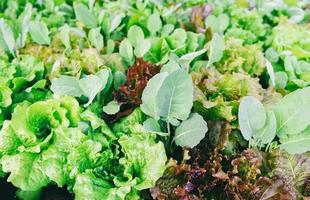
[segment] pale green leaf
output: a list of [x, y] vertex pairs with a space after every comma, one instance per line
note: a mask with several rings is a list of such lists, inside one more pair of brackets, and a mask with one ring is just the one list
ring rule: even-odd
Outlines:
[[104, 81], [102, 79], [95, 75], [89, 75], [79, 80], [79, 86], [82, 91], [84, 96], [88, 97], [88, 102], [83, 106], [87, 107], [90, 103], [91, 104], [94, 99], [99, 92], [104, 88], [107, 81], [104, 84]]
[[116, 101], [112, 101], [110, 102], [105, 106], [101, 109], [106, 113], [110, 115], [113, 115], [117, 113], [118, 111], [119, 113], [120, 107], [120, 103], [119, 105]]
[[62, 96], [67, 95], [77, 97], [81, 96], [83, 92], [82, 91], [80, 88], [78, 79], [76, 77], [68, 76], [60, 76], [60, 78], [54, 79], [52, 80], [51, 89], [55, 95]]
[[157, 98], [156, 97], [161, 86], [168, 74], [167, 72], [163, 72], [158, 74], [157, 74], [148, 81], [147, 85], [142, 94], [142, 98], [141, 110], [146, 114], [152, 117], [157, 120], [159, 119], [159, 114]]
[[41, 45], [49, 45], [51, 41], [49, 37], [49, 31], [46, 24], [44, 22], [38, 21], [31, 21], [29, 25], [29, 29], [32, 40], [37, 43]]
[[177, 145], [183, 147], [188, 147], [192, 148], [199, 144], [199, 143], [205, 136], [208, 130], [207, 122], [204, 121], [203, 117], [196, 113], [194, 113], [190, 115], [190, 116], [187, 120], [183, 121], [180, 126], [176, 128], [174, 140]]
[[254, 97], [250, 96], [247, 96], [242, 98], [239, 106], [238, 116], [240, 129], [243, 136], [246, 140], [250, 140], [256, 133], [256, 132], [264, 126], [266, 121], [266, 113], [263, 106], [261, 102]]
[[3, 50], [12, 54], [14, 54], [15, 42], [14, 36], [12, 31], [8, 24], [2, 19], [0, 19], [0, 46]]
[[94, 28], [90, 30], [88, 34], [88, 37], [91, 44], [93, 46], [99, 51], [101, 51], [103, 49], [104, 45], [104, 39], [101, 33], [100, 32], [100, 28]]
[[154, 13], [148, 17], [147, 26], [148, 30], [150, 31], [152, 35], [154, 35], [161, 30], [162, 26], [162, 22], [158, 13]]
[[217, 62], [222, 58], [224, 50], [225, 50], [225, 42], [223, 37], [216, 33], [215, 33], [211, 41], [210, 48], [208, 56], [209, 58], [208, 62], [207, 67], [210, 67], [213, 63]]
[[74, 9], [77, 20], [78, 20], [84, 24], [87, 28], [96, 28], [97, 24], [97, 22], [96, 18], [89, 9], [85, 5], [81, 3], [78, 3], [74, 5]]
[[181, 69], [181, 70], [176, 71], [169, 74], [162, 84], [162, 85], [158, 91], [156, 98], [156, 102], [158, 110], [159, 115], [169, 122], [175, 122], [178, 120], [183, 120], [187, 119], [190, 113], [193, 103], [193, 88], [191, 76]]
[[144, 41], [144, 34], [142, 30], [139, 26], [134, 25], [133, 27], [132, 25], [128, 31], [127, 36], [132, 46], [136, 48], [143, 39]]

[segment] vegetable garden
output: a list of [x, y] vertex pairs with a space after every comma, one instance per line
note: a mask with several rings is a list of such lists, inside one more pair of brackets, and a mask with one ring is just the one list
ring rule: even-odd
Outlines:
[[114, 0], [0, 0], [0, 199], [43, 200], [152, 200], [201, 200], [205, 199], [226, 200], [293, 200], [310, 198], [310, 0]]

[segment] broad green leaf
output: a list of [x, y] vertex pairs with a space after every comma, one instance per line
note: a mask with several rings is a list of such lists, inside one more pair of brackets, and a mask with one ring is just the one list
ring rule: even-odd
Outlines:
[[120, 105], [115, 101], [112, 101], [110, 102], [105, 106], [101, 109], [106, 113], [110, 115], [113, 115], [117, 113], [117, 111], [118, 113], [120, 109]]
[[143, 122], [143, 127], [148, 131], [161, 131], [160, 125], [157, 120], [156, 120], [152, 118], [148, 118], [147, 120]]
[[88, 102], [83, 106], [87, 107], [90, 103], [91, 104], [94, 99], [99, 92], [104, 88], [107, 81], [107, 79], [104, 84], [104, 81], [102, 79], [95, 75], [87, 75], [86, 77], [79, 80], [79, 86], [82, 91], [84, 96], [88, 97]]
[[2, 19], [0, 19], [0, 46], [3, 50], [12, 54], [14, 54], [15, 42], [14, 36], [12, 31], [9, 25]]
[[266, 113], [263, 106], [261, 102], [254, 97], [250, 96], [247, 96], [242, 98], [239, 107], [238, 116], [240, 129], [243, 136], [246, 140], [250, 140], [253, 136], [255, 136], [256, 132], [264, 126], [266, 121]]
[[120, 44], [119, 51], [120, 55], [125, 59], [125, 63], [126, 62], [130, 65], [132, 64], [133, 58], [133, 50], [132, 46], [130, 42], [126, 37]]
[[192, 148], [199, 144], [199, 143], [205, 136], [208, 130], [207, 122], [204, 121], [203, 117], [196, 113], [194, 113], [190, 115], [190, 116], [187, 120], [183, 121], [180, 126], [176, 128], [175, 135], [173, 139], [178, 146], [184, 147], [188, 147]]
[[69, 95], [70, 96], [78, 97], [82, 95], [83, 93], [81, 89], [80, 88], [78, 79], [76, 77], [68, 76], [60, 76], [60, 78], [54, 79], [52, 80], [51, 89], [53, 92], [55, 94], [59, 96]]
[[69, 35], [70, 29], [68, 25], [66, 23], [62, 28], [61, 26], [60, 33], [60, 39], [63, 44], [67, 49], [71, 48]]
[[140, 42], [144, 40], [144, 34], [142, 30], [139, 26], [134, 25], [133, 27], [132, 25], [128, 31], [127, 36], [129, 40], [132, 45], [132, 46], [136, 48], [139, 44]]
[[222, 58], [224, 50], [225, 50], [225, 42], [223, 37], [216, 33], [213, 36], [210, 44], [210, 48], [208, 56], [209, 60], [208, 61], [207, 67], [210, 67], [213, 63], [217, 62]]
[[97, 22], [96, 18], [92, 13], [87, 7], [87, 6], [81, 3], [78, 3], [74, 5], [74, 10], [77, 20], [78, 20], [84, 24], [87, 28], [96, 28], [97, 26]]
[[144, 40], [141, 40], [135, 48], [134, 53], [137, 56], [135, 57], [141, 58], [148, 52], [151, 47], [151, 43], [150, 40], [146, 39], [142, 39]]
[[156, 97], [161, 86], [168, 74], [167, 72], [164, 72], [157, 74], [148, 81], [147, 85], [142, 94], [142, 103], [140, 107], [143, 112], [148, 115], [152, 117], [157, 120], [159, 119], [159, 114], [157, 98]]
[[280, 139], [288, 136], [289, 135], [293, 135], [298, 134], [308, 127], [310, 124], [310, 118], [307, 116], [310, 116], [310, 87], [305, 87], [307, 88], [297, 90], [285, 96], [273, 109], [276, 116], [277, 122], [277, 135]]
[[101, 33], [100, 32], [100, 28], [94, 28], [89, 31], [88, 36], [89, 40], [92, 45], [93, 46], [99, 51], [101, 51], [103, 49], [104, 45], [104, 39]]
[[158, 110], [159, 115], [169, 122], [174, 124], [178, 120], [183, 120], [187, 119], [190, 113], [193, 103], [193, 88], [191, 76], [187, 74], [184, 70], [178, 70], [168, 75], [166, 79], [163, 81], [162, 85], [159, 89], [156, 98], [156, 103]]
[[117, 14], [117, 15], [112, 17], [109, 28], [108, 32], [111, 33], [120, 25], [122, 20], [125, 16], [125, 14], [123, 13], [119, 13], [121, 14]]
[[273, 112], [274, 111], [268, 111], [270, 112], [266, 112], [266, 122], [263, 128], [262, 128], [255, 133], [254, 138], [257, 141], [261, 144], [267, 144], [271, 143], [274, 138], [276, 134], [276, 125], [277, 125], [275, 116]]
[[29, 25], [29, 29], [32, 40], [37, 43], [41, 45], [49, 45], [51, 41], [49, 37], [49, 31], [46, 24], [44, 22], [38, 21], [31, 21]]
[[291, 154], [299, 154], [307, 152], [310, 150], [310, 126], [298, 134], [291, 134], [281, 138], [280, 141], [281, 143], [280, 148], [285, 150], [286, 151]]
[[161, 30], [162, 26], [162, 22], [158, 13], [154, 13], [148, 17], [147, 26], [148, 30], [150, 31], [152, 35], [154, 35]]
[[169, 60], [169, 62], [162, 66], [161, 70], [159, 71], [162, 72], [166, 72], [171, 73], [180, 69], [180, 67], [178, 63], [172, 60]]

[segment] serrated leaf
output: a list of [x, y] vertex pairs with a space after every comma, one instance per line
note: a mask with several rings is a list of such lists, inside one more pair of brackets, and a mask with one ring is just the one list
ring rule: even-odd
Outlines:
[[50, 40], [49, 35], [49, 31], [46, 24], [44, 22], [38, 21], [31, 21], [29, 25], [29, 30], [32, 40], [37, 43], [41, 45], [49, 45], [51, 41]]
[[199, 143], [205, 136], [208, 130], [207, 122], [204, 121], [203, 117], [196, 113], [194, 113], [190, 115], [190, 116], [187, 120], [183, 121], [180, 126], [176, 128], [174, 140], [177, 145], [183, 147], [188, 147], [192, 148], [199, 144]]

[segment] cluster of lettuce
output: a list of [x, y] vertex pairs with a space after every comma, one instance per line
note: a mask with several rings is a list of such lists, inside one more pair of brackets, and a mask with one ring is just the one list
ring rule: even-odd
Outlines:
[[9, 174], [8, 181], [13, 183], [17, 187], [21, 189], [19, 192], [20, 198], [39, 196], [42, 189], [49, 184], [56, 184], [60, 187], [67, 186], [68, 190], [75, 194], [75, 199], [140, 199], [139, 191], [152, 187], [157, 179], [161, 176], [165, 168], [166, 156], [163, 144], [156, 141], [155, 135], [146, 132], [139, 124], [143, 118], [143, 114], [138, 109], [134, 113], [115, 125], [113, 133], [105, 122], [89, 110], [82, 111], [77, 101], [73, 97], [66, 96], [59, 99], [50, 99], [33, 103], [25, 101], [16, 105], [11, 120], [4, 121], [0, 136], [0, 148], [2, 175]]

